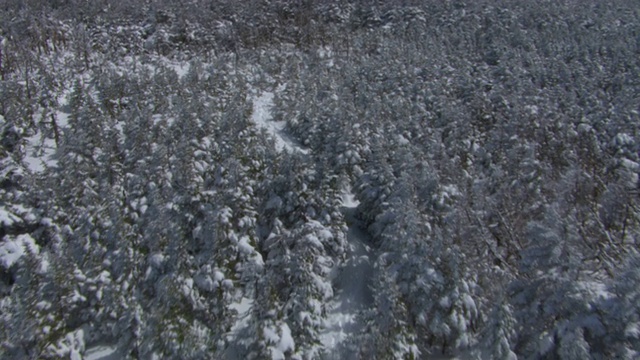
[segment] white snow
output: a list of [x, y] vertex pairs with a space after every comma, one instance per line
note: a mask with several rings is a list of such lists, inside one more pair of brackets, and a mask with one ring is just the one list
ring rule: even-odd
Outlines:
[[87, 349], [85, 353], [84, 360], [115, 360], [121, 358], [117, 352], [117, 347], [114, 345], [99, 345], [91, 348]]
[[8, 210], [3, 206], [1, 207], [0, 208], [0, 224], [6, 227], [10, 227], [11, 226], [15, 223], [20, 221], [20, 218]]
[[241, 236], [237, 244], [239, 252], [243, 254], [248, 255], [255, 251], [254, 247], [250, 244], [250, 238], [247, 236]]
[[[320, 339], [325, 348], [337, 350], [341, 344], [358, 333], [364, 325], [358, 322], [358, 313], [366, 309], [372, 303], [373, 297], [369, 286], [371, 282], [373, 271], [373, 251], [367, 244], [371, 242], [369, 236], [358, 227], [358, 223], [354, 218], [354, 211], [358, 204], [354, 194], [345, 189], [342, 195], [345, 216], [349, 225], [347, 236], [350, 248], [347, 255], [348, 260], [334, 280], [335, 292], [337, 296], [330, 302], [324, 331]], [[348, 354], [335, 354], [342, 358], [349, 358]]]
[[278, 342], [280, 338], [275, 329], [271, 327], [267, 326], [263, 328], [263, 335], [266, 340], [270, 343], [276, 343]]
[[28, 251], [34, 254], [39, 253], [39, 248], [32, 237], [26, 234], [16, 236], [15, 238], [7, 236], [4, 238], [4, 242], [0, 246], [0, 264], [7, 269], [11, 267], [14, 264]]
[[344, 207], [349, 208], [355, 208], [361, 203], [356, 199], [355, 194], [354, 194], [348, 190], [343, 190], [342, 197], [342, 202]]
[[397, 140], [398, 144], [403, 145], [407, 145], [411, 143], [410, 141], [401, 135], [397, 135]]
[[251, 315], [251, 310], [253, 306], [254, 300], [243, 296], [240, 300], [230, 304], [228, 308], [235, 310], [237, 314], [236, 320], [227, 335], [227, 338], [232, 345], [226, 349], [224, 358], [229, 359], [241, 359], [242, 348], [251, 344], [252, 340], [242, 334], [248, 328]]
[[190, 64], [187, 62], [183, 62], [179, 63], [168, 63], [169, 67], [173, 69], [180, 78], [183, 78], [188, 72], [190, 68]]
[[149, 264], [156, 268], [160, 268], [162, 267], [165, 260], [165, 256], [161, 253], [155, 253], [149, 256]]
[[272, 136], [275, 142], [276, 148], [279, 151], [297, 152], [305, 154], [308, 154], [308, 150], [303, 148], [299, 145], [284, 132], [284, 129], [286, 125], [286, 121], [272, 121], [271, 109], [273, 105], [274, 92], [264, 92], [253, 99], [253, 112], [251, 118], [252, 122]]
[[[25, 154], [23, 161], [27, 168], [33, 173], [40, 174], [47, 168], [56, 166], [57, 162], [53, 157], [55, 154], [57, 147], [55, 140], [47, 136], [43, 132], [38, 132], [33, 135], [26, 138]], [[60, 111], [56, 111], [54, 116], [56, 120], [56, 124], [60, 133], [68, 126], [69, 114]], [[59, 103], [64, 105], [68, 103], [69, 90], [65, 90], [59, 98]]]
[[604, 299], [611, 299], [614, 295], [608, 290], [607, 285], [601, 282], [597, 281], [577, 281], [574, 286], [580, 292], [575, 296], [581, 296], [585, 293], [590, 294], [594, 294], [593, 296], [597, 298]]
[[14, 241], [10, 241], [1, 245], [0, 246], [0, 263], [6, 268], [11, 267], [18, 259], [24, 255], [24, 247], [20, 244]]
[[242, 297], [238, 302], [230, 303], [229, 308], [237, 311], [238, 315], [239, 323], [236, 323], [236, 327], [246, 320], [249, 314], [249, 312], [253, 305], [253, 299]]
[[[64, 128], [68, 126], [69, 119], [69, 115], [70, 114], [59, 111], [56, 114], [56, 121], [57, 125], [60, 129]], [[66, 94], [61, 103], [66, 104], [68, 103], [68, 99], [65, 97], [69, 95], [65, 93]]]
[[254, 299], [243, 297], [237, 302], [231, 303], [229, 306], [230, 309], [237, 311], [237, 319], [236, 323], [232, 327], [230, 333], [231, 336], [235, 336], [243, 329], [247, 326], [250, 319], [250, 311], [253, 306]]
[[286, 323], [283, 323], [280, 328], [281, 328], [281, 333], [280, 340], [278, 344], [277, 349], [283, 353], [285, 353], [288, 351], [293, 351], [295, 348], [295, 344], [290, 329]]
[[50, 353], [54, 354], [59, 358], [66, 358], [67, 356], [72, 360], [82, 360], [81, 354], [85, 348], [85, 338], [84, 330], [79, 329], [69, 333], [55, 344], [51, 344], [46, 348]]
[[55, 161], [51, 159], [55, 152], [56, 148], [55, 141], [52, 139], [46, 138], [42, 133], [38, 133], [30, 137], [26, 138], [27, 143], [26, 146], [25, 157], [22, 159], [29, 170], [34, 173], [42, 173], [47, 167], [55, 166]]
[[267, 326], [263, 328], [263, 332], [265, 339], [274, 346], [270, 348], [272, 360], [285, 360], [287, 352], [293, 352], [295, 349], [295, 343], [291, 334], [291, 331], [289, 327], [286, 323], [282, 323], [279, 327], [279, 330], [275, 328]]
[[637, 339], [640, 338], [640, 323], [636, 322], [632, 322], [627, 325], [625, 329], [625, 335], [628, 337]]

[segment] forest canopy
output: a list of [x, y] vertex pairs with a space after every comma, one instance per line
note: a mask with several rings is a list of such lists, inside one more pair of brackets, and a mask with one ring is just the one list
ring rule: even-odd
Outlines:
[[485, 359], [634, 359], [640, 357], [640, 187], [640, 9], [635, 1], [510, 1], [216, 0], [156, 1], [3, 0], [0, 9], [0, 359], [107, 359], [107, 355], [133, 359], [424, 359], [438, 356]]

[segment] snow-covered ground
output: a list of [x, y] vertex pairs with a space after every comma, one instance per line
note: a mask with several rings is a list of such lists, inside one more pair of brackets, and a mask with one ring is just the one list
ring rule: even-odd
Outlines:
[[350, 191], [344, 191], [343, 196], [343, 209], [349, 228], [347, 235], [349, 246], [346, 263], [334, 280], [334, 284], [336, 296], [329, 306], [325, 331], [322, 335], [321, 340], [325, 348], [334, 350], [334, 354], [329, 354], [331, 358], [348, 358], [348, 354], [341, 354], [342, 345], [346, 345], [345, 342], [360, 332], [362, 326], [357, 315], [372, 303], [373, 299], [370, 287], [373, 270], [374, 254], [370, 246], [370, 237], [360, 229], [358, 222], [355, 218], [356, 209], [358, 202]]
[[253, 99], [253, 111], [251, 119], [253, 123], [260, 128], [265, 130], [274, 139], [277, 151], [297, 152], [307, 154], [308, 150], [302, 147], [288, 135], [283, 131], [286, 126], [286, 121], [272, 121], [271, 109], [273, 105], [274, 93], [272, 92], [264, 92]]
[[[42, 173], [45, 169], [56, 165], [56, 161], [53, 157], [57, 148], [57, 145], [51, 134], [46, 134], [42, 132], [38, 132], [26, 138], [26, 149], [23, 161], [29, 170], [34, 173]], [[68, 125], [69, 114], [59, 110], [53, 114], [60, 133], [62, 133]], [[61, 109], [65, 107], [68, 103], [68, 99], [71, 91], [67, 88], [58, 99], [59, 104], [62, 104]]]
[[100, 346], [95, 346], [86, 350], [85, 353], [84, 360], [115, 360], [123, 358], [120, 354], [118, 354], [116, 346], [106, 345], [98, 345]]

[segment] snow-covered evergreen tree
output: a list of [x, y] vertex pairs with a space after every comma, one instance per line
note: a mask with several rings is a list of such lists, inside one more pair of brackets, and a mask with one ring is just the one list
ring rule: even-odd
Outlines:
[[638, 10], [633, 1], [617, 0], [605, 7], [596, 0], [533, 3], [408, 1], [382, 2], [316, 0], [149, 2], [7, 1], [0, 12], [0, 335], [0, 358], [86, 358], [105, 348], [122, 358], [291, 358], [356, 357], [401, 358], [474, 354], [481, 358], [637, 358], [637, 311], [638, 163]]

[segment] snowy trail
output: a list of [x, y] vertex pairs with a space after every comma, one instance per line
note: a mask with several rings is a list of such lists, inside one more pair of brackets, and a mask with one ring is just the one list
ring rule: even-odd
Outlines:
[[[359, 333], [363, 326], [360, 322], [357, 315], [372, 303], [373, 297], [370, 287], [373, 270], [374, 254], [369, 245], [371, 241], [369, 236], [361, 230], [355, 216], [358, 203], [354, 195], [346, 189], [343, 193], [343, 211], [349, 227], [347, 235], [349, 246], [346, 263], [333, 280], [336, 297], [328, 305], [328, 312], [324, 331], [320, 339], [326, 349], [334, 353], [329, 355], [344, 359], [342, 345], [347, 345], [346, 341], [352, 338]], [[272, 136], [276, 143], [276, 150], [281, 151], [296, 152], [308, 154], [308, 149], [304, 149], [284, 131], [285, 122], [272, 121], [271, 111], [274, 96], [274, 92], [263, 92], [253, 98], [253, 113], [251, 118], [252, 122]]]
[[272, 121], [271, 109], [273, 105], [274, 92], [264, 92], [253, 99], [253, 112], [251, 118], [252, 122], [272, 136], [275, 141], [276, 149], [281, 152], [285, 150], [292, 153], [297, 152], [304, 154], [308, 154], [308, 149], [304, 148], [283, 131], [286, 125], [285, 121]]
[[373, 300], [373, 295], [370, 288], [373, 271], [374, 253], [370, 246], [370, 237], [360, 229], [358, 222], [355, 218], [357, 204], [352, 193], [345, 191], [343, 195], [343, 209], [349, 228], [347, 235], [349, 246], [346, 263], [334, 280], [336, 297], [329, 305], [325, 332], [321, 338], [323, 345], [334, 352], [331, 356], [339, 358], [344, 358], [340, 352], [345, 342], [360, 332], [363, 326], [359, 321], [357, 316], [359, 312], [366, 310]]

